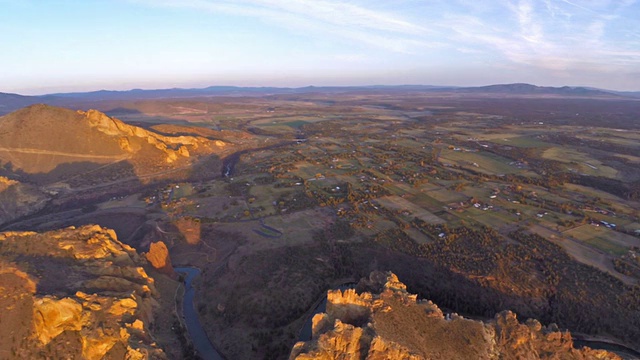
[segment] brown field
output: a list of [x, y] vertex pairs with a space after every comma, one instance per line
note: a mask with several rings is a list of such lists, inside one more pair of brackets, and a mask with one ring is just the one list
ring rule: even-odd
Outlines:
[[387, 197], [378, 198], [378, 202], [383, 206], [391, 210], [402, 212], [403, 211], [408, 211], [411, 217], [415, 216], [426, 222], [433, 224], [440, 224], [445, 222], [445, 221], [432, 213], [405, 199], [401, 197], [397, 196], [387, 196]]

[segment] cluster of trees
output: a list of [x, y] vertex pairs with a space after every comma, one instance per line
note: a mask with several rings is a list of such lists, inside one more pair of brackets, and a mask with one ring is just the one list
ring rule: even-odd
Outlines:
[[[639, 346], [640, 326], [640, 286], [627, 286], [614, 277], [595, 268], [575, 261], [559, 246], [538, 235], [519, 230], [511, 233], [505, 238], [489, 227], [470, 228], [466, 227], [449, 228], [445, 225], [428, 224], [417, 218], [411, 224], [433, 240], [426, 244], [417, 244], [401, 229], [388, 230], [380, 233], [373, 238], [374, 242], [391, 250], [431, 261], [437, 266], [462, 275], [468, 279], [475, 279], [477, 286], [488, 287], [505, 292], [505, 296], [516, 296], [526, 300], [515, 304], [512, 310], [538, 318], [545, 323], [553, 322], [576, 331], [594, 334], [610, 334]], [[538, 305], [534, 308], [527, 302], [535, 299]], [[477, 309], [486, 309], [484, 304], [479, 304]], [[466, 310], [474, 310], [472, 305], [467, 305]], [[452, 304], [441, 304], [448, 307]]]
[[604, 177], [600, 177], [584, 175], [575, 175], [570, 178], [571, 182], [581, 185], [604, 191], [622, 198], [632, 200], [640, 200], [640, 180], [629, 183], [625, 183], [619, 180]]

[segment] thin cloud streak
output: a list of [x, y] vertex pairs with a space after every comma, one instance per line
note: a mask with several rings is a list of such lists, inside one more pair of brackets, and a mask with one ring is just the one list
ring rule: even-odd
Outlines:
[[420, 48], [431, 46], [424, 38], [429, 32], [426, 28], [398, 17], [351, 4], [334, 1], [316, 0], [250, 0], [232, 1], [188, 0], [130, 0], [147, 6], [158, 7], [189, 8], [219, 13], [257, 18], [283, 28], [299, 30], [309, 30], [319, 33], [329, 33], [336, 38], [343, 38], [398, 53], [412, 53], [416, 47]]
[[[480, 8], [476, 2], [464, 0], [455, 1], [455, 13], [425, 13], [420, 23], [397, 14], [373, 10], [363, 5], [332, 0], [157, 0], [128, 0], [154, 7], [166, 7], [187, 8], [254, 18], [293, 31], [301, 31], [319, 38], [328, 37], [384, 50], [389, 52], [418, 57], [447, 51], [467, 55], [473, 53], [490, 57], [501, 57], [504, 61], [556, 71], [574, 68], [621, 67], [630, 66], [638, 62], [631, 42], [613, 43], [606, 38], [608, 28], [627, 8], [636, 4], [636, 0], [616, 1], [606, 0], [589, 3], [589, 7], [567, 0], [547, 0], [543, 2], [528, 0], [511, 0], [485, 3]], [[502, 22], [489, 22], [483, 15], [492, 14], [506, 14]], [[448, 1], [440, 0], [429, 4], [429, 9], [447, 5]], [[482, 10], [482, 16], [473, 16]]]
[[570, 5], [585, 11], [589, 12], [593, 14], [598, 14], [598, 12], [583, 6], [567, 0], [560, 0], [563, 2]]
[[[504, 5], [513, 15], [519, 30], [510, 34], [508, 25], [497, 27], [478, 17], [451, 15], [445, 18], [447, 23], [454, 23], [452, 29], [456, 35], [455, 40], [466, 45], [465, 47], [478, 48], [487, 47], [497, 52], [513, 63], [556, 71], [597, 70], [606, 72], [615, 71], [629, 71], [631, 67], [640, 63], [640, 54], [636, 42], [611, 41], [607, 36], [607, 31], [614, 25], [619, 15], [610, 15], [620, 13], [622, 7], [634, 5], [635, 1], [622, 4], [618, 3], [600, 3], [611, 11], [602, 14], [577, 6], [583, 10], [589, 10], [580, 14], [571, 12], [571, 7], [577, 7], [573, 3], [563, 0], [559, 2], [546, 1], [538, 7], [536, 2], [521, 0], [517, 2], [509, 1]], [[576, 21], [579, 16], [582, 21]]]

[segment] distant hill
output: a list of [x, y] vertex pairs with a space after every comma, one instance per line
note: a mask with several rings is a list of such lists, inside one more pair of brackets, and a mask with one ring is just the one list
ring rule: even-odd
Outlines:
[[616, 94], [621, 96], [630, 97], [640, 98], [640, 91], [632, 92], [634, 91], [610, 91], [611, 93]]
[[310, 86], [294, 88], [284, 87], [247, 87], [225, 86], [212, 86], [204, 88], [188, 88], [154, 89], [150, 90], [136, 89], [121, 91], [116, 91], [104, 90], [89, 92], [59, 93], [50, 95], [57, 98], [90, 100], [94, 101], [111, 100], [146, 99], [177, 98], [205, 97], [210, 96], [259, 96], [288, 94], [323, 93], [335, 93], [361, 91], [369, 92], [376, 91], [431, 91], [438, 90], [453, 89], [453, 87], [434, 86], [426, 85], [399, 85], [395, 86], [379, 85], [371, 86], [326, 86], [322, 87]]
[[323, 93], [360, 92], [382, 92], [386, 91], [393, 92], [399, 91], [408, 92], [447, 92], [470, 93], [505, 94], [558, 95], [573, 96], [628, 96], [634, 93], [615, 92], [591, 88], [566, 86], [560, 87], [549, 87], [520, 83], [472, 87], [435, 86], [429, 85], [383, 85], [361, 86], [311, 86], [294, 88], [282, 87], [247, 87], [225, 86], [212, 86], [204, 88], [193, 88], [187, 89], [179, 88], [150, 90], [136, 89], [124, 91], [115, 91], [103, 90], [91, 92], [61, 93], [49, 95], [57, 99], [72, 99], [97, 101], [106, 100], [149, 99], [172, 98], [181, 98], [215, 96], [259, 96], [289, 94]]
[[622, 92], [583, 87], [549, 87], [520, 83], [470, 87], [437, 86], [427, 85], [383, 85], [361, 86], [311, 86], [294, 88], [282, 87], [255, 87], [213, 86], [202, 88], [182, 88], [160, 89], [135, 89], [123, 91], [105, 90], [86, 92], [57, 93], [40, 96], [25, 96], [17, 94], [0, 93], [0, 114], [4, 114], [32, 104], [41, 103], [52, 105], [71, 107], [78, 107], [82, 104], [104, 101], [149, 100], [155, 99], [208, 97], [215, 96], [258, 96], [308, 94], [313, 93], [326, 93], [331, 94], [353, 92], [373, 93], [396, 92], [447, 92], [476, 94], [551, 95], [572, 97], [579, 96], [584, 97], [595, 96], [622, 97], [635, 98], [640, 97], [640, 92]]
[[295, 93], [296, 89], [288, 88], [262, 87], [246, 87], [224, 86], [212, 86], [205, 88], [192, 88], [186, 89], [182, 88], [160, 89], [152, 89], [148, 90], [140, 89], [135, 89], [123, 91], [103, 90], [88, 92], [79, 92], [51, 94], [54, 96], [64, 98], [70, 98], [88, 100], [116, 100], [139, 99], [181, 98], [190, 97], [221, 95], [247, 95], [258, 94], [262, 95], [269, 94]]
[[38, 97], [30, 96], [25, 96], [17, 94], [9, 93], [0, 93], [0, 112], [7, 112], [37, 103], [42, 101]]
[[52, 95], [32, 96], [27, 96], [18, 94], [10, 93], [4, 93], [0, 92], [0, 115], [9, 113], [24, 107], [40, 103], [53, 104], [62, 104], [65, 99], [57, 97]]
[[567, 86], [559, 87], [549, 87], [539, 86], [523, 83], [515, 83], [513, 84], [500, 84], [477, 87], [469, 87], [454, 89], [455, 92], [468, 93], [508, 94], [529, 95], [554, 95], [577, 96], [613, 96], [622, 95], [602, 90], [582, 87], [571, 87]]

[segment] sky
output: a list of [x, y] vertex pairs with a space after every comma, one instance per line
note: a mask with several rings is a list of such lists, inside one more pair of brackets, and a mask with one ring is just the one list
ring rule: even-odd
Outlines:
[[215, 85], [299, 87], [304, 86], [389, 85], [412, 84], [468, 86], [522, 82], [545, 86], [588, 86], [615, 90], [640, 91], [640, 0], [265, 0], [0, 0], [0, 91], [32, 95], [59, 92], [144, 88], [203, 87]]

